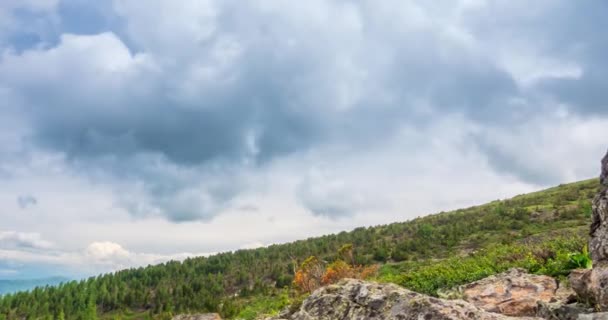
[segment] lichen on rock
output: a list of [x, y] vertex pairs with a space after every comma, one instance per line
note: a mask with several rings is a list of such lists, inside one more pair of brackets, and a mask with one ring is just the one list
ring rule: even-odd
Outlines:
[[290, 315], [284, 314], [280, 316], [284, 319], [295, 320], [314, 320], [355, 319], [382, 320], [387, 319], [419, 319], [456, 320], [467, 319], [490, 320], [523, 319], [541, 319], [532, 317], [515, 318], [496, 313], [488, 312], [468, 302], [461, 300], [445, 300], [413, 292], [393, 284], [382, 284], [352, 279], [346, 279], [336, 284], [321, 288], [312, 293], [303, 303], [299, 310]]

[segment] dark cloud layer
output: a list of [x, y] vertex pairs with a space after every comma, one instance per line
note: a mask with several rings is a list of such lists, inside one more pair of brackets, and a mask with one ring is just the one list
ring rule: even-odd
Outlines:
[[[550, 104], [564, 104], [574, 114], [606, 115], [605, 55], [608, 48], [601, 32], [607, 7], [600, 3], [538, 3], [529, 11], [525, 2], [494, 3], [468, 8], [463, 1], [458, 8], [430, 5], [424, 2], [391, 3], [401, 9], [395, 10], [370, 1], [318, 1], [292, 7], [274, 2], [185, 2], [171, 6], [156, 0], [143, 7], [132, 1], [118, 1], [97, 6], [84, 6], [88, 23], [76, 14], [83, 2], [61, 2], [55, 40], [36, 46], [37, 39], [54, 38], [34, 30], [32, 36], [19, 34], [0, 62], [0, 86], [11, 93], [30, 128], [29, 141], [42, 148], [66, 154], [77, 168], [132, 182], [141, 194], [127, 197], [121, 204], [134, 214], [155, 212], [176, 221], [211, 218], [245, 187], [238, 173], [280, 160], [284, 156], [329, 145], [366, 149], [391, 137], [403, 127], [421, 128], [443, 115], [459, 115], [477, 125], [508, 129], [515, 124], [542, 113], [555, 111]], [[512, 155], [489, 140], [471, 139], [499, 171], [510, 171], [527, 181], [538, 183], [551, 180], [552, 173], [511, 161]], [[545, 69], [531, 85], [523, 85], [508, 66], [539, 57], [552, 61], [573, 63], [581, 70], [578, 76], [545, 76], [555, 71]], [[349, 204], [312, 200], [312, 196], [303, 196], [312, 211], [344, 216]], [[28, 18], [16, 13], [16, 20]], [[65, 36], [61, 33], [88, 34]]]

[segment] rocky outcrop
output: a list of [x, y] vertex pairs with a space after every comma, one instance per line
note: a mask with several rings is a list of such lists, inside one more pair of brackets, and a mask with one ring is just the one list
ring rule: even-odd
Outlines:
[[352, 279], [346, 279], [337, 284], [318, 289], [302, 303], [301, 307], [294, 314], [281, 314], [282, 319], [299, 320], [314, 320], [359, 319], [375, 320], [388, 319], [416, 319], [455, 320], [466, 319], [489, 320], [516, 319], [541, 319], [530, 317], [515, 318], [486, 311], [470, 303], [460, 300], [444, 300], [413, 292], [393, 284], [381, 284]]
[[595, 266], [604, 266], [608, 265], [608, 181], [608, 154], [602, 159], [602, 167], [600, 177], [600, 191], [593, 200], [593, 218], [590, 233], [590, 239], [589, 246], [591, 257]]
[[[538, 306], [539, 302], [547, 303], [565, 299], [568, 300], [568, 292], [558, 291], [559, 285], [554, 278], [546, 276], [527, 274], [525, 270], [516, 268], [503, 273], [486, 278], [461, 287], [465, 300], [484, 310], [514, 316], [533, 316], [537, 314]], [[563, 296], [558, 296], [559, 292]]]
[[602, 166], [600, 176], [600, 190], [594, 199], [592, 206], [593, 214], [590, 232], [589, 249], [593, 265], [593, 270], [581, 270], [571, 273], [570, 280], [572, 286], [581, 300], [594, 304], [600, 311], [608, 311], [608, 154], [602, 159]]
[[221, 320], [221, 318], [219, 314], [215, 313], [211, 313], [207, 314], [201, 314], [183, 315], [179, 315], [172, 318], [172, 320]]

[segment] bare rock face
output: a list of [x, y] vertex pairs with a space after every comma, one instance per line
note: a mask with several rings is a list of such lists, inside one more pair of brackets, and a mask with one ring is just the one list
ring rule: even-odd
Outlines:
[[572, 286], [581, 300], [594, 304], [602, 311], [608, 311], [608, 153], [602, 160], [602, 165], [600, 177], [600, 190], [593, 201], [592, 208], [593, 214], [590, 232], [589, 249], [593, 264], [593, 270], [581, 270], [571, 273], [570, 280]]
[[593, 200], [593, 219], [590, 232], [591, 239], [589, 243], [590, 251], [594, 266], [604, 266], [608, 265], [608, 183], [608, 154], [602, 159], [602, 166], [600, 178], [600, 182], [601, 186], [600, 191]]
[[445, 300], [431, 297], [410, 291], [393, 284], [381, 284], [352, 279], [347, 279], [336, 284], [321, 288], [316, 291], [304, 301], [299, 310], [290, 315], [284, 314], [281, 318], [293, 320], [314, 320], [361, 319], [373, 320], [396, 319], [416, 319], [457, 320], [466, 319], [489, 320], [524, 319], [541, 319], [531, 317], [515, 318], [495, 313], [488, 312], [462, 300]]
[[594, 301], [585, 301], [592, 298], [592, 294], [588, 285], [590, 282], [591, 270], [585, 269], [572, 270], [569, 276], [569, 281], [571, 286], [578, 296], [582, 302], [589, 302], [590, 305]]
[[219, 314], [215, 313], [211, 313], [207, 314], [203, 314], [183, 315], [178, 315], [172, 318], [172, 320], [221, 320], [221, 318]]
[[555, 302], [561, 299], [567, 299], [567, 297], [558, 297], [558, 284], [555, 279], [547, 276], [527, 274], [524, 269], [511, 269], [509, 271], [486, 278], [461, 287], [461, 289], [465, 296], [465, 300], [486, 311], [499, 313], [512, 316], [532, 316], [537, 314], [538, 302]]

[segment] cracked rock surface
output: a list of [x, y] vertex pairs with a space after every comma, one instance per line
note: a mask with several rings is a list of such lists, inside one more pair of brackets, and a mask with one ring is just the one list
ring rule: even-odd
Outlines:
[[424, 320], [428, 319], [447, 320], [473, 319], [484, 320], [517, 319], [541, 319], [532, 317], [515, 318], [508, 316], [483, 310], [468, 302], [461, 300], [444, 300], [413, 292], [393, 284], [382, 284], [352, 279], [345, 279], [337, 284], [318, 289], [305, 300], [299, 310], [290, 315], [282, 315], [283, 319], [299, 320], [362, 319], [383, 319]]

